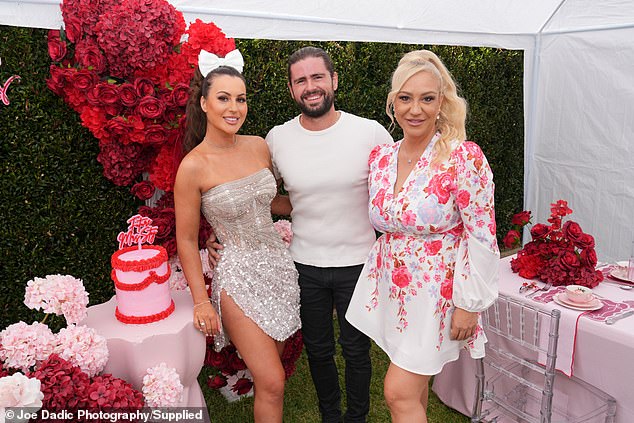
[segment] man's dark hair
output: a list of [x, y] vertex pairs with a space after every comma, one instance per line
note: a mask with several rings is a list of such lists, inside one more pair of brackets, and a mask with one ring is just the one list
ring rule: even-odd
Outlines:
[[290, 69], [292, 65], [296, 63], [309, 57], [321, 58], [324, 62], [325, 65], [331, 76], [335, 75], [334, 74], [334, 66], [331, 58], [327, 52], [320, 48], [311, 46], [307, 46], [298, 50], [291, 54], [288, 60], [288, 77], [290, 82], [291, 74]]

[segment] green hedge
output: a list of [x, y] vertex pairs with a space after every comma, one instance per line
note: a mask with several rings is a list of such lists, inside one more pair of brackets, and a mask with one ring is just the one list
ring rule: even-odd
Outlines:
[[[0, 84], [14, 74], [21, 75], [21, 81], [12, 83], [8, 91], [10, 106], [0, 105], [0, 185], [2, 225], [0, 231], [0, 329], [20, 319], [31, 322], [34, 314], [22, 304], [25, 283], [30, 279], [56, 273], [69, 274], [82, 279], [90, 295], [91, 304], [103, 302], [113, 295], [109, 259], [116, 247], [116, 234], [126, 228], [126, 219], [137, 211], [139, 204], [126, 188], [116, 187], [102, 176], [102, 169], [96, 158], [98, 151], [97, 142], [81, 124], [77, 115], [46, 87], [49, 64], [45, 30], [0, 26]], [[511, 215], [522, 208], [523, 166], [522, 53], [497, 49], [372, 43], [329, 42], [317, 44], [332, 54], [340, 79], [336, 103], [338, 108], [379, 121], [387, 127], [389, 122], [383, 110], [391, 73], [404, 53], [416, 48], [429, 48], [441, 56], [454, 75], [470, 105], [470, 114], [467, 124], [468, 136], [482, 147], [492, 166], [496, 184], [496, 207], [499, 235], [506, 232]], [[261, 40], [236, 40], [246, 60], [245, 75], [249, 85], [249, 116], [242, 132], [264, 136], [271, 127], [295, 116], [298, 112], [286, 89], [287, 57], [291, 52], [308, 43]], [[402, 135], [396, 129], [393, 134], [397, 140]]]

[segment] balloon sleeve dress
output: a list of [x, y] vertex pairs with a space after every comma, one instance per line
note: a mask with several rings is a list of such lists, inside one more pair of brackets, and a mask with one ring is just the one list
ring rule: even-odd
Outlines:
[[369, 157], [369, 215], [373, 226], [383, 233], [374, 244], [357, 284], [346, 317], [353, 325], [373, 339], [388, 355], [392, 363], [413, 373], [431, 375], [439, 373], [445, 363], [458, 359], [460, 348], [466, 348], [474, 358], [483, 357], [486, 338], [479, 324], [473, 337], [464, 341], [450, 341], [451, 317], [456, 306], [475, 313], [486, 309], [497, 297], [497, 272], [499, 260], [494, 215], [494, 187], [491, 170], [480, 148], [474, 142], [453, 143], [451, 155], [439, 166], [430, 166], [433, 147], [440, 136], [436, 134], [398, 192], [394, 193], [397, 170], [397, 158], [401, 142], [376, 147]]
[[[222, 316], [221, 294], [223, 290], [234, 300], [247, 317], [254, 321], [267, 335], [278, 341], [283, 341], [300, 329], [298, 275], [289, 252], [280, 235], [274, 228], [269, 207], [277, 191], [276, 181], [269, 169], [265, 168], [246, 177], [218, 185], [202, 194], [201, 205], [202, 212], [214, 230], [217, 237], [224, 247], [213, 277], [211, 301], [218, 313]], [[228, 335], [222, 329], [219, 335], [214, 336], [214, 348], [218, 351], [229, 343]]]

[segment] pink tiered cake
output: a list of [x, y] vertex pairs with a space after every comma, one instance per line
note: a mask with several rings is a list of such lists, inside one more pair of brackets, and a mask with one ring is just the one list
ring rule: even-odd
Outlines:
[[146, 324], [161, 320], [169, 316], [174, 310], [174, 303], [171, 298], [169, 285], [167, 282], [170, 276], [170, 267], [168, 263], [168, 254], [163, 247], [155, 245], [143, 245], [142, 248], [135, 246], [123, 248], [114, 253], [111, 258], [112, 270], [111, 277], [115, 284], [117, 304], [115, 315], [118, 320], [127, 324]]

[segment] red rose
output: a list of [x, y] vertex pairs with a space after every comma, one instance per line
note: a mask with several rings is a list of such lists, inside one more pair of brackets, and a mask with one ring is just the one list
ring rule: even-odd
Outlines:
[[438, 199], [439, 203], [446, 204], [450, 198], [450, 194], [455, 188], [453, 175], [448, 172], [443, 172], [445, 173], [435, 174], [430, 181], [428, 186], [424, 190], [426, 193], [435, 195]]
[[104, 72], [106, 68], [106, 62], [105, 58], [96, 44], [93, 40], [84, 39], [77, 43], [75, 47], [75, 59], [84, 69], [92, 70], [98, 74], [100, 74]]
[[84, 69], [80, 69], [73, 75], [71, 81], [74, 87], [82, 91], [92, 90], [92, 89], [98, 81], [97, 76], [92, 72], [88, 70]]
[[124, 83], [119, 86], [118, 89], [121, 103], [123, 106], [131, 108], [137, 105], [139, 98], [139, 96], [135, 87], [135, 86], [129, 83]]
[[583, 234], [584, 234], [579, 224], [573, 221], [567, 221], [562, 228], [562, 232], [564, 236], [565, 236], [576, 245], [580, 239]]
[[550, 231], [550, 228], [546, 225], [539, 223], [533, 226], [530, 231], [533, 239], [536, 240], [546, 238]]
[[134, 82], [135, 87], [138, 95], [140, 97], [150, 96], [154, 94], [155, 88], [154, 83], [150, 79], [144, 78], [137, 78]]
[[523, 211], [521, 212], [516, 214], [512, 217], [511, 224], [519, 226], [523, 226], [529, 223], [531, 216], [531, 212], [529, 211]]
[[65, 15], [64, 18], [64, 27], [66, 38], [72, 43], [77, 43], [81, 39], [82, 35], [82, 29], [81, 20], [79, 16], [73, 15]]
[[140, 100], [137, 106], [136, 110], [138, 114], [145, 118], [152, 119], [157, 119], [162, 115], [165, 110], [165, 104], [158, 99], [152, 96], [143, 96]]
[[234, 374], [238, 371], [241, 370], [245, 370], [247, 367], [244, 361], [239, 357], [237, 353], [233, 353], [230, 357], [228, 365], [231, 369], [231, 373]]
[[119, 101], [119, 97], [118, 93], [117, 86], [112, 84], [106, 83], [100, 83], [95, 86], [93, 92], [94, 96], [99, 100], [102, 105], [115, 104]]
[[212, 351], [209, 356], [208, 359], [208, 364], [216, 368], [221, 369], [225, 367], [228, 359], [227, 355], [222, 352], [223, 351], [219, 352]]
[[401, 266], [394, 269], [392, 273], [392, 282], [400, 288], [404, 288], [408, 286], [412, 280], [412, 276], [406, 266]]
[[162, 242], [161, 245], [165, 248], [168, 255], [170, 257], [174, 256], [177, 252], [177, 244], [175, 236]]
[[131, 189], [131, 193], [141, 200], [145, 201], [153, 196], [155, 189], [154, 185], [150, 181], [145, 180], [135, 184]]
[[144, 144], [148, 144], [159, 145], [163, 144], [167, 139], [167, 133], [165, 129], [160, 125], [156, 124], [153, 124], [146, 127], [145, 129]]
[[470, 194], [468, 191], [464, 190], [459, 190], [457, 196], [457, 203], [459, 208], [461, 209], [465, 209], [469, 204], [470, 198]]
[[583, 233], [579, 238], [577, 241], [575, 245], [579, 248], [584, 249], [593, 249], [595, 246], [595, 241], [593, 236], [589, 234], [585, 233]]
[[515, 247], [519, 245], [520, 241], [520, 235], [518, 231], [514, 230], [509, 230], [503, 241], [505, 247], [510, 249]]
[[154, 220], [153, 224], [158, 227], [158, 231], [156, 235], [157, 239], [163, 239], [174, 235], [175, 223], [175, 212], [173, 207], [167, 207], [160, 210], [158, 217]]
[[216, 375], [214, 376], [209, 378], [207, 383], [210, 388], [213, 389], [218, 389], [227, 385], [227, 378], [221, 375]]
[[594, 269], [597, 263], [597, 258], [596, 251], [592, 248], [588, 248], [584, 250], [583, 250], [580, 255], [580, 259], [581, 263], [585, 266], [588, 266]]
[[442, 247], [442, 241], [440, 240], [436, 240], [428, 243], [427, 240], [424, 244], [425, 253], [431, 256], [435, 255], [439, 252]]
[[189, 96], [189, 87], [185, 84], [180, 83], [171, 91], [171, 101], [175, 106], [182, 107], [186, 106]]
[[48, 49], [49, 55], [54, 62], [60, 62], [66, 55], [67, 51], [67, 47], [66, 43], [60, 39], [60, 30], [50, 30], [48, 33]]
[[581, 263], [580, 262], [578, 257], [573, 251], [569, 250], [564, 250], [559, 256], [559, 261], [563, 267], [569, 269], [573, 269], [579, 267]]
[[247, 378], [239, 378], [235, 383], [231, 389], [234, 392], [239, 395], [243, 395], [247, 393], [251, 390], [253, 386], [253, 382]]

